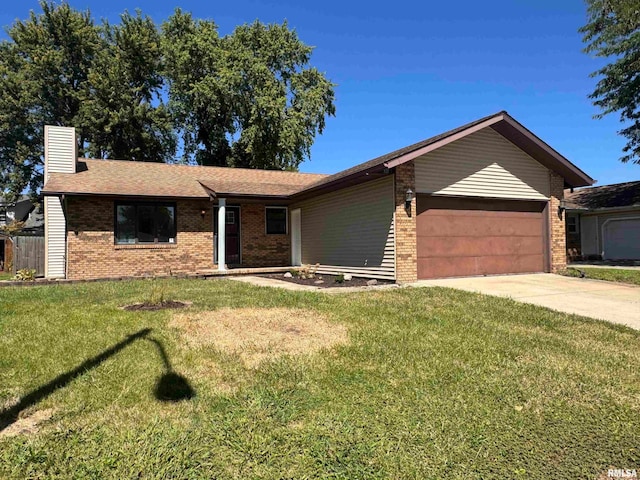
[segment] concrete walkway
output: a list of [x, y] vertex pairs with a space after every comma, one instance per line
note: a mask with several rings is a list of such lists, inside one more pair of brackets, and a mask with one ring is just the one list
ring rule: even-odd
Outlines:
[[525, 275], [516, 275], [427, 280], [423, 280], [413, 283], [412, 286], [436, 286], [453, 288], [491, 295], [506, 297], [519, 301], [547, 307], [555, 310], [604, 320], [628, 326], [640, 330], [640, 287], [618, 283], [567, 277], [550, 274], [529, 274]]

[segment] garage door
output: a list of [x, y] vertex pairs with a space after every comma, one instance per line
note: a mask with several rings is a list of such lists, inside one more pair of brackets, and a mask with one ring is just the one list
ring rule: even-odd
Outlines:
[[630, 259], [640, 259], [640, 218], [624, 219], [617, 219], [607, 220], [604, 226], [604, 258], [613, 260]]
[[418, 279], [496, 274], [541, 272], [545, 270], [546, 230], [543, 214], [545, 202], [449, 198], [418, 195], [417, 240], [418, 268]]

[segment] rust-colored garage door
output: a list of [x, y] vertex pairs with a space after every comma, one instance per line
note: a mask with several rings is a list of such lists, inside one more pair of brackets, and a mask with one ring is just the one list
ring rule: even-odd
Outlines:
[[417, 235], [418, 279], [463, 276], [515, 273], [540, 272], [545, 271], [546, 231], [543, 213], [546, 202], [450, 198], [417, 195]]

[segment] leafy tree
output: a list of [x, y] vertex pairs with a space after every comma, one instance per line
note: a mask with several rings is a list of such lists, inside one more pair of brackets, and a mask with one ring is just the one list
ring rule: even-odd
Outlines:
[[0, 42], [0, 192], [9, 199], [15, 199], [27, 187], [33, 193], [41, 186], [43, 178], [42, 163], [45, 124], [77, 126], [80, 139], [79, 148], [83, 146], [87, 133], [79, 120], [79, 112], [87, 80], [89, 69], [100, 43], [98, 31], [92, 20], [89, 11], [81, 12], [74, 10], [67, 4], [57, 4], [41, 1], [42, 14], [38, 15], [32, 12], [28, 20], [16, 22], [7, 32], [11, 40]]
[[308, 66], [313, 48], [304, 44], [287, 25], [266, 25], [259, 22], [238, 27], [231, 35], [219, 37], [214, 22], [193, 20], [190, 15], [177, 10], [163, 26], [167, 59], [167, 73], [170, 83], [170, 106], [181, 126], [186, 155], [201, 164], [259, 168], [295, 170], [308, 155], [316, 134], [323, 132], [326, 116], [335, 114], [333, 84], [318, 70]]
[[138, 11], [134, 17], [125, 11], [118, 26], [104, 22], [101, 29], [103, 45], [92, 63], [88, 77], [86, 96], [81, 106], [82, 124], [88, 125], [88, 145], [86, 151], [91, 156], [99, 158], [112, 158], [142, 161], [164, 161], [175, 153], [175, 139], [169, 113], [163, 104], [161, 96], [164, 83], [162, 75], [162, 57], [160, 49], [160, 35], [152, 20]]
[[640, 4], [637, 0], [587, 0], [588, 10], [588, 23], [580, 29], [586, 46], [585, 51], [607, 59], [612, 59], [610, 63], [591, 75], [601, 77], [598, 82], [594, 91], [590, 96], [601, 110], [597, 119], [614, 112], [619, 112], [621, 122], [628, 125], [618, 132], [627, 138], [627, 143], [623, 150], [625, 155], [620, 159], [624, 162], [640, 163]]
[[177, 9], [174, 14], [163, 25], [163, 50], [165, 54], [166, 71], [170, 87], [169, 91], [170, 97], [169, 104], [175, 123], [180, 128], [185, 160], [192, 160], [199, 164], [208, 165], [227, 165], [230, 149], [226, 134], [234, 128], [229, 87], [225, 85], [225, 68], [216, 24], [209, 20], [194, 20], [190, 14]]
[[163, 162], [174, 154], [179, 132], [187, 160], [206, 164], [294, 170], [307, 157], [316, 134], [323, 132], [326, 117], [335, 113], [333, 86], [322, 73], [309, 66], [312, 48], [304, 44], [287, 25], [265, 25], [259, 22], [237, 28], [231, 35], [219, 37], [215, 22], [195, 19], [179, 10], [158, 30], [150, 17], [124, 12], [118, 25], [95, 24], [89, 11], [76, 11], [66, 3], [56, 4], [49, 0], [41, 0], [42, 13], [31, 13], [27, 20], [15, 22], [8, 30], [9, 40], [0, 42], [0, 194], [10, 200], [27, 190], [35, 195], [43, 182], [43, 159], [44, 125], [76, 126], [79, 155]]

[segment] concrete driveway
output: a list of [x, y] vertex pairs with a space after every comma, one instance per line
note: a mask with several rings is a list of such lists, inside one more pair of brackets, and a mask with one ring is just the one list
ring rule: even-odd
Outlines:
[[610, 282], [567, 277], [550, 274], [527, 274], [525, 275], [516, 275], [426, 280], [417, 281], [414, 286], [437, 286], [454, 288], [474, 292], [511, 298], [518, 301], [539, 305], [563, 312], [577, 314], [621, 324], [640, 330], [640, 287]]

